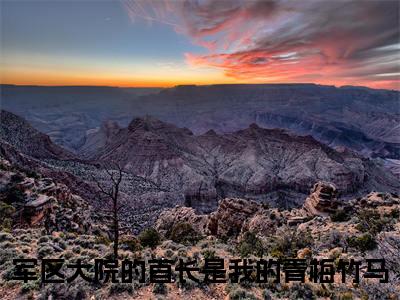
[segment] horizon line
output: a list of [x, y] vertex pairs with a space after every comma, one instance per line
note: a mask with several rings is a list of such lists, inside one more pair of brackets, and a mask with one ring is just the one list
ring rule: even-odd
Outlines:
[[393, 91], [400, 92], [400, 88], [398, 89], [377, 88], [359, 85], [344, 85], [322, 84], [310, 82], [294, 82], [289, 83], [227, 83], [205, 84], [180, 84], [169, 86], [133, 86], [93, 85], [68, 85], [70, 84], [63, 85], [41, 84], [42, 85], [32, 84], [24, 84], [4, 83], [0, 83], [0, 86], [5, 86], [28, 87], [39, 87], [54, 88], [71, 87], [69, 88], [77, 87], [105, 88], [134, 89], [147, 89], [145, 88], [170, 89], [180, 87], [193, 87], [222, 86], [236, 86], [255, 85], [253, 86], [267, 85], [271, 86], [276, 85], [282, 85], [280, 86], [289, 85], [310, 85], [327, 87], [344, 88], [348, 87], [359, 88], [364, 88], [374, 90], [380, 90]]

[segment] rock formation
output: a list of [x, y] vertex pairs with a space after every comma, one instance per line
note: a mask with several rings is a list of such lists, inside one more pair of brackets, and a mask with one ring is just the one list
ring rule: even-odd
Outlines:
[[176, 207], [168, 210], [164, 210], [160, 215], [155, 224], [155, 228], [162, 234], [165, 236], [176, 224], [183, 223], [188, 223], [198, 232], [204, 234], [207, 229], [207, 215], [201, 215], [197, 214], [193, 208], [188, 207], [176, 206]]
[[339, 204], [337, 200], [337, 191], [336, 187], [332, 183], [322, 182], [317, 182], [311, 190], [311, 194], [305, 201], [303, 207], [307, 214], [311, 216], [320, 215], [324, 215], [325, 216], [334, 212], [338, 208]]

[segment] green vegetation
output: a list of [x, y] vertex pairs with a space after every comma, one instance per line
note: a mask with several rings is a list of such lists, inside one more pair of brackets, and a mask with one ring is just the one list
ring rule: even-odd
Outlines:
[[363, 252], [367, 251], [368, 250], [373, 250], [376, 246], [376, 242], [373, 236], [369, 233], [366, 233], [358, 237], [352, 237], [348, 238], [348, 243], [350, 247], [353, 247], [358, 249]]
[[102, 244], [108, 246], [110, 245], [111, 241], [109, 238], [102, 236], [96, 236], [95, 239], [95, 244]]
[[216, 257], [215, 252], [215, 251], [211, 249], [207, 249], [203, 251], [202, 250], [202, 254], [204, 258], [205, 259], [212, 259]]
[[399, 219], [400, 217], [400, 210], [398, 208], [394, 208], [387, 216], [387, 217], [395, 219]]
[[23, 169], [23, 171], [26, 175], [26, 176], [31, 178], [38, 179], [40, 178], [40, 174], [39, 174], [35, 171], [31, 169]]
[[153, 228], [147, 228], [140, 233], [139, 237], [138, 237], [140, 242], [143, 247], [147, 247], [154, 248], [160, 243], [161, 239], [160, 234]]
[[125, 250], [128, 250], [133, 252], [137, 251], [141, 249], [141, 246], [139, 240], [133, 237], [125, 237], [121, 239], [119, 243], [120, 243], [120, 247]]
[[154, 294], [160, 294], [164, 295], [167, 294], [167, 286], [163, 283], [155, 283], [153, 287], [153, 290], [152, 290]]
[[247, 257], [251, 254], [253, 254], [259, 257], [262, 257], [265, 252], [265, 250], [262, 241], [257, 237], [255, 233], [251, 232], [245, 232], [242, 239], [238, 245], [237, 248], [239, 252], [241, 257]]
[[333, 222], [344, 222], [350, 220], [351, 216], [344, 210], [343, 209], [339, 209], [333, 213], [330, 217]]
[[2, 216], [0, 220], [0, 230], [9, 232], [11, 230], [12, 226], [12, 217], [15, 212], [15, 208], [12, 206], [4, 202], [0, 201], [0, 216]]
[[314, 242], [310, 232], [309, 231], [303, 232], [305, 231], [295, 231], [288, 229], [283, 231], [279, 234], [277, 234], [275, 238], [270, 241], [269, 254], [274, 257], [280, 258], [287, 257], [296, 257], [297, 251], [306, 247], [311, 248]]
[[189, 223], [178, 223], [173, 226], [169, 234], [167, 234], [167, 238], [168, 238], [177, 243], [186, 244], [190, 244], [192, 245], [196, 243], [200, 240], [201, 236], [197, 233]]
[[358, 215], [359, 221], [359, 222], [356, 227], [359, 231], [364, 232], [368, 232], [373, 235], [375, 235], [382, 231], [382, 230], [390, 228], [391, 218], [386, 217], [382, 217], [378, 212], [374, 210], [365, 209], [360, 211]]
[[4, 191], [5, 200], [2, 200], [8, 204], [18, 203], [22, 203], [25, 202], [25, 194], [16, 186], [12, 184], [9, 184], [7, 187], [5, 193]]
[[258, 299], [255, 295], [250, 292], [246, 291], [245, 289], [233, 287], [234, 288], [230, 289], [229, 295], [229, 299], [232, 300], [256, 300]]
[[24, 179], [24, 178], [21, 174], [17, 173], [15, 174], [13, 174], [10, 179], [11, 183], [19, 183], [23, 181]]

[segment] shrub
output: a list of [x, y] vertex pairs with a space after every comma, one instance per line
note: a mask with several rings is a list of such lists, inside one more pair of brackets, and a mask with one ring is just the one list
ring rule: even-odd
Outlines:
[[94, 238], [92, 236], [88, 235], [82, 235], [75, 239], [75, 244], [82, 246], [84, 248], [93, 248], [94, 244]]
[[127, 237], [120, 240], [120, 247], [125, 250], [128, 250], [133, 252], [137, 251], [141, 249], [141, 246], [139, 240], [133, 237]]
[[388, 226], [390, 222], [390, 218], [382, 218], [380, 214], [373, 210], [365, 209], [361, 211], [360, 211], [358, 215], [359, 220], [359, 224], [355, 227], [359, 230], [363, 232], [368, 232], [372, 234], [373, 235], [375, 235], [380, 232]]
[[19, 183], [24, 180], [24, 178], [21, 174], [17, 173], [15, 174], [13, 174], [10, 179], [11, 182], [14, 183]]
[[205, 249], [207, 250], [202, 251], [202, 256], [203, 254], [204, 259], [212, 259], [216, 257], [215, 255], [215, 251], [210, 249]]
[[229, 294], [229, 299], [232, 300], [257, 300], [257, 296], [256, 298], [252, 293], [246, 291], [246, 290], [239, 288], [235, 289], [235, 288], [231, 290]]
[[153, 228], [148, 228], [141, 232], [139, 236], [139, 240], [142, 246], [147, 247], [155, 248], [160, 242], [161, 239], [159, 233]]
[[399, 208], [395, 208], [392, 210], [391, 211], [389, 215], [389, 217], [396, 219], [400, 218], [400, 212]]
[[43, 236], [38, 239], [38, 243], [42, 244], [44, 243], [48, 243], [49, 241], [49, 237], [52, 238], [49, 236]]
[[131, 294], [134, 292], [134, 288], [133, 284], [123, 283], [116, 283], [111, 285], [109, 291], [110, 295], [114, 295], [119, 294], [126, 292], [130, 294]]
[[64, 251], [62, 255], [63, 258], [67, 260], [75, 256], [75, 255], [72, 251], [68, 250], [66, 251]]
[[5, 247], [1, 247], [0, 250], [0, 266], [5, 267], [2, 265], [8, 262], [12, 262], [13, 259], [18, 258], [18, 254], [15, 248], [10, 248], [6, 249]]
[[46, 258], [50, 258], [48, 257], [54, 253], [54, 249], [51, 247], [47, 245], [45, 245], [45, 246], [38, 249], [37, 255], [39, 259]]
[[350, 220], [351, 217], [350, 216], [345, 210], [341, 209], [338, 210], [334, 212], [330, 217], [333, 222], [344, 222]]
[[2, 216], [2, 218], [11, 218], [15, 212], [15, 208], [12, 206], [4, 202], [0, 201], [0, 216]]
[[20, 189], [13, 185], [7, 189], [5, 193], [6, 197], [6, 203], [10, 204], [15, 203], [21, 203], [25, 202], [25, 195]]
[[0, 243], [7, 241], [13, 241], [14, 239], [14, 237], [9, 233], [4, 232], [0, 232]]
[[10, 232], [12, 228], [12, 223], [13, 223], [11, 218], [2, 218], [4, 219], [0, 220], [0, 230], [7, 231], [5, 232]]
[[33, 178], [35, 179], [39, 179], [40, 177], [40, 175], [35, 171], [31, 169], [25, 169], [23, 170], [27, 177]]
[[301, 231], [291, 231], [289, 228], [278, 233], [271, 242], [271, 245], [269, 249], [270, 254], [275, 257], [281, 258], [285, 256], [290, 257], [296, 257], [298, 250], [305, 248], [312, 248], [314, 241], [309, 231], [305, 232]]
[[173, 241], [177, 243], [193, 244], [197, 243], [200, 239], [200, 235], [196, 232], [190, 224], [185, 222], [183, 223], [179, 223], [174, 225], [171, 230], [167, 237]]
[[364, 234], [358, 237], [352, 237], [348, 238], [348, 243], [350, 247], [353, 247], [358, 249], [363, 252], [367, 251], [368, 250], [373, 250], [376, 246], [376, 242], [374, 238], [371, 234], [367, 233]]
[[95, 240], [95, 244], [102, 244], [108, 246], [110, 245], [111, 241], [110, 239], [104, 236], [96, 236]]
[[238, 246], [238, 250], [242, 258], [247, 256], [251, 254], [254, 254], [261, 258], [265, 250], [261, 241], [256, 235], [255, 233], [249, 232], [245, 232], [242, 239], [239, 244]]
[[174, 255], [174, 251], [173, 251], [170, 249], [166, 249], [164, 253], [165, 257], [170, 258]]
[[347, 291], [349, 292], [343, 292], [339, 293], [337, 297], [338, 297], [339, 300], [351, 300], [353, 299], [353, 295], [351, 291]]
[[153, 287], [153, 290], [152, 290], [154, 294], [163, 294], [163, 295], [167, 294], [167, 286], [163, 283], [155, 283]]
[[25, 294], [29, 292], [29, 291], [38, 290], [39, 290], [40, 286], [40, 280], [34, 280], [36, 281], [32, 281], [24, 283], [21, 286], [21, 290], [19, 291], [23, 294]]
[[72, 252], [77, 253], [75, 254], [79, 254], [81, 251], [82, 250], [80, 246], [78, 245], [72, 247]]
[[314, 299], [316, 298], [313, 293], [313, 291], [309, 285], [307, 284], [295, 284], [291, 287], [290, 292], [290, 299]]

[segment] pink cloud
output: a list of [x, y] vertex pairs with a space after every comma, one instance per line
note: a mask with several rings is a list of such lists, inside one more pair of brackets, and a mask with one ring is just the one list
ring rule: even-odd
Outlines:
[[166, 23], [174, 27], [177, 32], [187, 35], [197, 44], [207, 49], [207, 54], [185, 53], [186, 61], [192, 65], [220, 68], [226, 76], [250, 82], [278, 82], [311, 81], [320, 83], [365, 85], [379, 87], [398, 88], [400, 70], [398, 62], [400, 58], [399, 49], [399, 1], [393, 1], [292, 1], [288, 0], [274, 1], [257, 0], [229, 1], [154, 1], [128, 0], [124, 2], [130, 17]]

